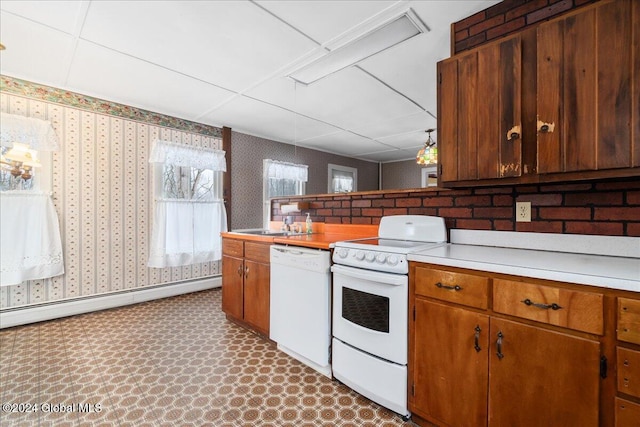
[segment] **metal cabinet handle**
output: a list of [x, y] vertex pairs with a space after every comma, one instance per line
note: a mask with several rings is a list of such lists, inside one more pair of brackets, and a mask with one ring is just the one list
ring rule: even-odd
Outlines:
[[547, 309], [558, 310], [563, 308], [556, 303], [548, 304], [536, 303], [527, 298], [527, 299], [520, 301], [523, 303], [528, 306], [533, 306], [542, 309]]
[[540, 132], [545, 133], [549, 131], [549, 126], [545, 124], [540, 127]]
[[237, 272], [239, 276], [242, 276], [243, 272], [242, 270], [243, 270], [242, 266], [239, 266]]
[[508, 140], [516, 140], [520, 138], [520, 134], [516, 132], [512, 132], [509, 136]]
[[248, 278], [249, 271], [249, 267], [245, 267], [245, 278]]
[[481, 329], [478, 324], [474, 329], [475, 331], [475, 343], [474, 347], [477, 353], [481, 351], [481, 347], [479, 345], [479, 341]]
[[440, 282], [438, 282], [434, 285], [437, 287], [443, 289], [451, 290], [456, 291], [461, 291], [463, 288], [458, 285], [453, 286], [445, 285]]
[[499, 333], [497, 335], [498, 338], [496, 343], [497, 345], [497, 356], [500, 360], [501, 359], [505, 356], [504, 355], [502, 352], [502, 343], [504, 335], [503, 334], [500, 330]]

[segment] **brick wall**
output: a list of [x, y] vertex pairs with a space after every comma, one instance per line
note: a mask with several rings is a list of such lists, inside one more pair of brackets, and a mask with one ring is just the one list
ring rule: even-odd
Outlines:
[[[361, 224], [378, 224], [382, 216], [404, 214], [434, 215], [445, 217], [447, 228], [582, 234], [629, 236], [640, 237], [640, 178], [565, 184], [546, 184], [436, 191], [430, 190], [348, 195], [326, 195], [274, 200], [272, 204], [272, 219], [279, 222], [283, 218], [279, 209], [280, 204], [290, 201], [309, 201], [311, 218], [315, 221], [330, 223]], [[528, 223], [515, 222], [515, 205], [516, 201], [531, 201], [532, 221]], [[296, 217], [296, 221], [303, 222], [307, 211]]]
[[561, 15], [569, 10], [595, 2], [600, 0], [505, 0], [497, 4], [453, 24], [452, 32], [454, 51], [456, 53], [478, 46], [484, 43], [538, 24], [551, 18]]

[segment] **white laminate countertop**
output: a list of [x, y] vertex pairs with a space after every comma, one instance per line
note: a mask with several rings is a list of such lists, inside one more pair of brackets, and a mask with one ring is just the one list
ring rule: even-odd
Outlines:
[[484, 271], [588, 285], [631, 291], [640, 292], [640, 258], [591, 254], [586, 254], [539, 250], [466, 244], [450, 243], [407, 255], [409, 260], [434, 264]]

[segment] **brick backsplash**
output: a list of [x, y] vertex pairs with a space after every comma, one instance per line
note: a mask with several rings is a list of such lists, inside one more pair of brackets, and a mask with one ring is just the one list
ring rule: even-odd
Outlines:
[[575, 8], [599, 1], [600, 0], [505, 0], [453, 24], [452, 29], [452, 36], [454, 44], [454, 54], [480, 45], [484, 43], [538, 24]]
[[[314, 221], [329, 223], [358, 224], [378, 224], [382, 216], [406, 214], [433, 215], [444, 217], [448, 228], [581, 234], [632, 236], [640, 237], [640, 178], [565, 184], [545, 184], [450, 190], [415, 190], [338, 195], [307, 196], [287, 199], [274, 199], [272, 203], [272, 217], [275, 222], [283, 219], [279, 206], [290, 201], [310, 201], [310, 209], [297, 215], [296, 221], [303, 222], [308, 211]], [[532, 219], [530, 223], [515, 222], [515, 205], [516, 201], [531, 201]]]

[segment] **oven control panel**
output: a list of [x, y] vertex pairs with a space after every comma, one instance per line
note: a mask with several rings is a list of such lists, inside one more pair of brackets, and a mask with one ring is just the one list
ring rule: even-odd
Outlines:
[[407, 258], [405, 254], [390, 253], [377, 250], [373, 251], [361, 249], [339, 247], [334, 250], [333, 257], [333, 263], [373, 270], [401, 274], [408, 274], [408, 267]]

